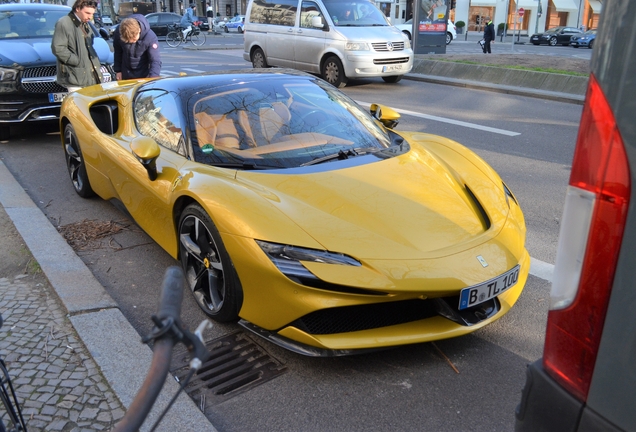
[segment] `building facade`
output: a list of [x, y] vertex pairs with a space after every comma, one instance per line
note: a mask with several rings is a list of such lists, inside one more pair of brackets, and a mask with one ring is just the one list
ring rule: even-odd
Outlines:
[[[528, 35], [558, 26], [568, 26], [589, 29], [596, 28], [602, 6], [602, 0], [457, 0], [453, 2], [449, 0], [438, 0], [447, 4], [455, 3], [455, 8], [450, 11], [450, 19], [454, 22], [461, 21], [465, 23], [464, 31], [482, 31], [487, 18], [491, 18], [496, 27], [503, 23], [508, 31]], [[385, 12], [393, 24], [400, 24], [412, 17], [413, 5], [413, 0], [396, 0], [392, 2], [375, 2], [377, 7]], [[519, 9], [523, 9], [523, 17], [519, 13]]]

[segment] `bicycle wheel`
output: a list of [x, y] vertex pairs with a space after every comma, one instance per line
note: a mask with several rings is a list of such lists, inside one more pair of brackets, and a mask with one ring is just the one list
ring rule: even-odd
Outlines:
[[198, 34], [193, 34], [191, 37], [191, 41], [193, 45], [198, 46], [200, 46], [204, 44], [206, 40], [206, 38], [205, 34], [201, 33], [196, 33]]
[[181, 43], [181, 36], [180, 32], [174, 31], [167, 33], [166, 39], [166, 43], [171, 47], [176, 47], [180, 45]]

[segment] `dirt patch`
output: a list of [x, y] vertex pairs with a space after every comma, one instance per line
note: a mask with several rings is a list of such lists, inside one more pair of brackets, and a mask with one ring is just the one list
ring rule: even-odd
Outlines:
[[416, 57], [433, 60], [454, 61], [468, 61], [483, 65], [506, 67], [518, 66], [530, 68], [552, 69], [585, 74], [589, 74], [590, 70], [590, 60], [562, 57], [527, 54], [499, 54], [485, 55], [480, 53], [474, 55], [450, 54], [440, 55], [430, 54], [419, 55]]

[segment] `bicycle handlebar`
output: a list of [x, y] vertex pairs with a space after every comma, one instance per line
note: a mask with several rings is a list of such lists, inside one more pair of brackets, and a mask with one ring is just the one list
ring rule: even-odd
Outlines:
[[184, 284], [184, 277], [182, 269], [175, 266], [171, 266], [165, 271], [161, 292], [160, 302], [157, 315], [160, 320], [171, 318], [176, 322], [180, 319], [183, 296]]
[[182, 269], [172, 265], [165, 272], [163, 281], [158, 314], [152, 318], [156, 325], [151, 334], [141, 340], [145, 342], [154, 340], [153, 356], [150, 368], [142, 385], [126, 414], [113, 430], [115, 432], [131, 432], [138, 431], [152, 408], [166, 380], [170, 366], [173, 347], [178, 342], [184, 343], [192, 354], [192, 357], [199, 359], [199, 363], [206, 361], [210, 354], [201, 340], [182, 325], [180, 317], [185, 279]]

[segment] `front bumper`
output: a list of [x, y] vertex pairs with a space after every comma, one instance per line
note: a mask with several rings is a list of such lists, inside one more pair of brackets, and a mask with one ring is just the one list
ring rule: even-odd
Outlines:
[[413, 52], [410, 50], [398, 51], [394, 52], [390, 55], [384, 54], [380, 55], [376, 52], [372, 51], [345, 52], [345, 58], [343, 64], [346, 76], [350, 78], [376, 77], [402, 75], [410, 72], [413, 67]]

